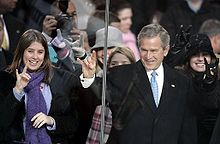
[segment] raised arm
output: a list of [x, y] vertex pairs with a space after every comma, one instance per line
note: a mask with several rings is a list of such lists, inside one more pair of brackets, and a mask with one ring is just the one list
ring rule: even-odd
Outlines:
[[96, 57], [96, 53], [97, 52], [93, 51], [90, 56], [89, 56], [85, 59], [84, 60], [80, 60], [78, 57], [77, 60], [82, 66], [83, 77], [86, 78], [90, 78], [94, 77], [96, 69], [96, 59], [97, 61]]

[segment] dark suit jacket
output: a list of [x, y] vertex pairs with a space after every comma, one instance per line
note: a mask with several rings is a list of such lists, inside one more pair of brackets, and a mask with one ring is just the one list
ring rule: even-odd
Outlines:
[[11, 64], [13, 59], [13, 55], [9, 52], [3, 49], [2, 50], [1, 52], [0, 50], [0, 70], [3, 70], [7, 68], [7, 66]]
[[[78, 123], [77, 115], [75, 105], [76, 96], [78, 96], [78, 90], [81, 89], [81, 85], [79, 81], [79, 77], [69, 72], [58, 69], [53, 69], [53, 76], [51, 81], [49, 85], [52, 93], [51, 107], [48, 115], [52, 116], [56, 122], [56, 131], [47, 131], [51, 138], [54, 143], [62, 143], [66, 144], [71, 143], [71, 139], [72, 139], [76, 130]], [[3, 102], [1, 100], [1, 117], [0, 122], [1, 136], [0, 143], [8, 143], [12, 141], [12, 140], [16, 140], [21, 141], [24, 137], [23, 127], [24, 109], [24, 100], [20, 102], [14, 96], [12, 91], [9, 95], [4, 98], [2, 98]]]
[[4, 14], [3, 16], [5, 23], [8, 33], [10, 46], [9, 48], [9, 52], [13, 54], [15, 50], [20, 37], [26, 29], [25, 26], [25, 24], [21, 21], [10, 14]]
[[[113, 125], [108, 142], [111, 144], [143, 144], [196, 144], [196, 125], [194, 117], [190, 110], [188, 98], [190, 95], [190, 80], [176, 71], [164, 64], [164, 83], [160, 102], [157, 109], [152, 95], [152, 93], [149, 80], [145, 69], [140, 60], [137, 63], [129, 65], [125, 65], [111, 69], [107, 75], [108, 81], [107, 85], [109, 97], [106, 98], [111, 102], [111, 107], [113, 114]], [[97, 89], [97, 81], [91, 85], [91, 89]]]

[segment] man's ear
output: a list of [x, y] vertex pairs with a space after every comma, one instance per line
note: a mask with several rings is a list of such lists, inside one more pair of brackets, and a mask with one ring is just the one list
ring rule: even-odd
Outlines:
[[168, 46], [164, 48], [164, 56], [168, 56], [167, 55], [170, 49], [170, 45], [168, 45]]

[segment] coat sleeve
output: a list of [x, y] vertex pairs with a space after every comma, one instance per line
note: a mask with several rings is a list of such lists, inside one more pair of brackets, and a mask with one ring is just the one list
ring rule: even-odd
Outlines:
[[54, 138], [61, 137], [59, 138], [66, 137], [72, 137], [74, 134], [78, 125], [78, 116], [76, 108], [76, 102], [78, 98], [81, 94], [79, 93], [82, 88], [80, 82], [79, 77], [75, 75], [70, 72], [58, 69], [55, 69], [54, 72], [50, 85], [50, 87], [52, 94], [51, 109], [50, 107], [49, 115], [53, 117], [55, 119], [56, 125], [56, 130], [52, 131], [48, 131], [52, 137], [56, 137]]

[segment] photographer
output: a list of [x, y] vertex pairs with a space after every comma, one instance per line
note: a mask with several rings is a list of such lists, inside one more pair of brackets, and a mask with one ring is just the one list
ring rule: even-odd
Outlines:
[[[51, 15], [47, 15], [44, 20], [43, 23], [43, 34], [46, 38], [49, 44], [50, 60], [56, 65], [60, 67], [63, 67], [68, 70], [73, 71], [74, 71], [80, 68], [80, 66], [75, 60], [76, 57], [81, 57], [85, 56], [84, 41], [84, 37], [86, 38], [85, 34], [81, 34], [83, 33], [78, 29], [77, 28], [77, 18], [76, 9], [74, 3], [68, 0], [63, 0], [59, 1], [56, 1], [52, 4], [51, 9]], [[56, 45], [51, 44], [54, 39], [61, 41], [64, 39], [59, 39], [57, 31], [57, 29], [60, 29], [62, 37], [64, 38], [66, 47], [69, 47], [64, 49]], [[80, 41], [80, 39], [83, 39], [83, 42]]]

